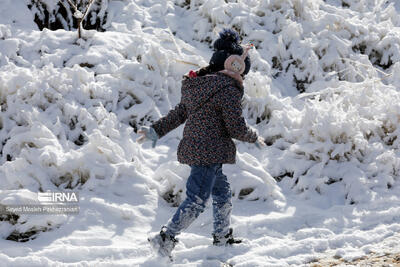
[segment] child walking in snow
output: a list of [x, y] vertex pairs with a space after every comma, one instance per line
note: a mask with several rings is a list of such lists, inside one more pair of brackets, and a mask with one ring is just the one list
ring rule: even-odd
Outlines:
[[191, 71], [182, 81], [181, 100], [179, 104], [164, 117], [154, 123], [149, 127], [142, 127], [138, 133], [143, 135], [138, 139], [138, 143], [148, 139], [153, 140], [153, 148], [158, 139], [185, 122], [183, 137], [178, 146], [178, 162], [191, 166], [191, 171], [186, 184], [186, 198], [166, 225], [162, 227], [160, 233], [148, 240], [161, 256], [170, 256], [172, 250], [178, 241], [175, 237], [188, 227], [204, 210], [207, 200], [212, 196], [214, 227], [213, 234], [213, 244], [217, 246], [240, 243], [240, 240], [234, 239], [230, 225], [230, 217], [232, 208], [230, 184], [222, 171], [222, 164], [235, 164], [236, 148], [232, 138], [246, 142], [255, 143], [259, 146], [263, 146], [265, 141], [254, 132], [248, 128], [242, 115], [241, 102], [243, 91], [242, 79], [248, 72], [250, 68], [250, 59], [247, 55], [247, 50], [240, 46], [238, 33], [229, 29], [224, 29], [217, 40], [213, 44], [215, 51], [207, 67], [203, 68], [196, 72]]

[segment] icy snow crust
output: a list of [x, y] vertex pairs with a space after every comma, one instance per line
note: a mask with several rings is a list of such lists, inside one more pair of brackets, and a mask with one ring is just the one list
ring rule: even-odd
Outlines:
[[[396, 1], [364, 0], [359, 1], [264, 0], [230, 1], [217, 0], [197, 1], [108, 1], [107, 32], [84, 31], [85, 40], [77, 40], [77, 32], [38, 30], [29, 9], [20, 1], [2, 0], [0, 7], [0, 165], [0, 204], [37, 203], [37, 192], [43, 190], [76, 190], [80, 192], [80, 214], [76, 216], [53, 216], [21, 215], [16, 221], [9, 218], [0, 220], [0, 260], [2, 266], [48, 266], [52, 265], [107, 266], [157, 266], [165, 264], [153, 255], [146, 241], [148, 232], [156, 232], [169, 219], [184, 196], [186, 179], [190, 169], [176, 161], [176, 150], [183, 128], [179, 127], [160, 141], [154, 150], [149, 144], [136, 145], [134, 131], [139, 125], [148, 124], [164, 115], [180, 100], [180, 77], [194, 67], [176, 60], [206, 65], [211, 55], [210, 43], [217, 38], [214, 27], [232, 26], [240, 28], [245, 42], [253, 42], [258, 49], [251, 51], [252, 69], [245, 80], [244, 117], [268, 142], [269, 146], [260, 151], [253, 145], [238, 142], [237, 164], [224, 166], [234, 193], [233, 227], [235, 235], [244, 238], [244, 242], [232, 248], [215, 248], [211, 246], [212, 215], [210, 208], [182, 235], [174, 253], [176, 266], [220, 266], [220, 260], [236, 266], [305, 266], [321, 257], [334, 256], [350, 260], [372, 252], [392, 252], [400, 250], [400, 186], [399, 128], [400, 118], [400, 6]], [[23, 243], [5, 240], [11, 233], [24, 233], [33, 230], [38, 232], [36, 239]], [[175, 203], [166, 203], [165, 197]]]

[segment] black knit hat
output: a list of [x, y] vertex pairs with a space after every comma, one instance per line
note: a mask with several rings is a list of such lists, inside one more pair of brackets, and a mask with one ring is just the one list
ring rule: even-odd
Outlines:
[[[212, 56], [209, 63], [210, 70], [213, 72], [216, 72], [224, 69], [224, 65], [225, 61], [231, 54], [240, 55], [244, 52], [242, 47], [239, 43], [239, 35], [235, 30], [224, 28], [219, 34], [219, 38], [214, 42], [213, 46], [215, 51]], [[248, 73], [250, 69], [251, 63], [249, 56], [247, 56], [245, 60], [245, 69], [242, 75], [244, 75]]]

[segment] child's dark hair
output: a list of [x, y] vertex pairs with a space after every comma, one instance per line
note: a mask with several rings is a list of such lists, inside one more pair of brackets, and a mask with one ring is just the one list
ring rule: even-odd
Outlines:
[[202, 76], [204, 76], [210, 74], [215, 73], [221, 70], [223, 70], [223, 68], [221, 69], [216, 68], [216, 66], [214, 65], [209, 65], [205, 67], [203, 67], [195, 71], [193, 72], [195, 72], [197, 77]]
[[212, 71], [212, 68], [209, 64], [208, 66], [198, 69], [200, 70], [195, 71], [198, 77], [199, 76], [205, 76], [205, 75], [213, 73], [215, 71]]

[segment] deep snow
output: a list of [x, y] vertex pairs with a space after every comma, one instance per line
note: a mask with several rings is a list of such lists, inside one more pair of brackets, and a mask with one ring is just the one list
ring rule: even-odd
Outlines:
[[[148, 143], [141, 146], [135, 143], [134, 128], [160, 118], [179, 101], [181, 75], [196, 67], [179, 61], [206, 65], [212, 53], [208, 43], [217, 38], [217, 31], [224, 26], [239, 27], [245, 43], [251, 41], [258, 48], [251, 51], [252, 69], [245, 81], [244, 117], [268, 142], [269, 146], [260, 151], [253, 145], [238, 142], [237, 164], [223, 166], [234, 191], [233, 225], [235, 235], [244, 238], [244, 243], [232, 248], [215, 248], [211, 246], [211, 209], [207, 209], [181, 237], [174, 254], [176, 266], [220, 266], [220, 260], [236, 266], [302, 266], [324, 257], [334, 256], [349, 260], [374, 252], [400, 252], [400, 156], [399, 152], [400, 94], [400, 5], [395, 1], [364, 0], [360, 1], [317, 0], [217, 1], [108, 1], [107, 32], [84, 31], [85, 40], [77, 40], [77, 32], [39, 30], [33, 22], [33, 15], [22, 1], [0, 0], [0, 148], [0, 204], [36, 203], [39, 190], [79, 190], [81, 212], [78, 216], [22, 215], [15, 224], [0, 220], [0, 265], [9, 266], [158, 266], [164, 263], [153, 255], [146, 241], [148, 233], [157, 232], [170, 217], [184, 194], [189, 168], [176, 162], [176, 148], [182, 133], [182, 126], [165, 136], [153, 150]], [[36, 239], [23, 243], [4, 240], [14, 231], [25, 232], [33, 228], [40, 231]], [[162, 197], [171, 192], [178, 195], [174, 203], [167, 203]], [[242, 195], [249, 188], [254, 189], [249, 195]]]

